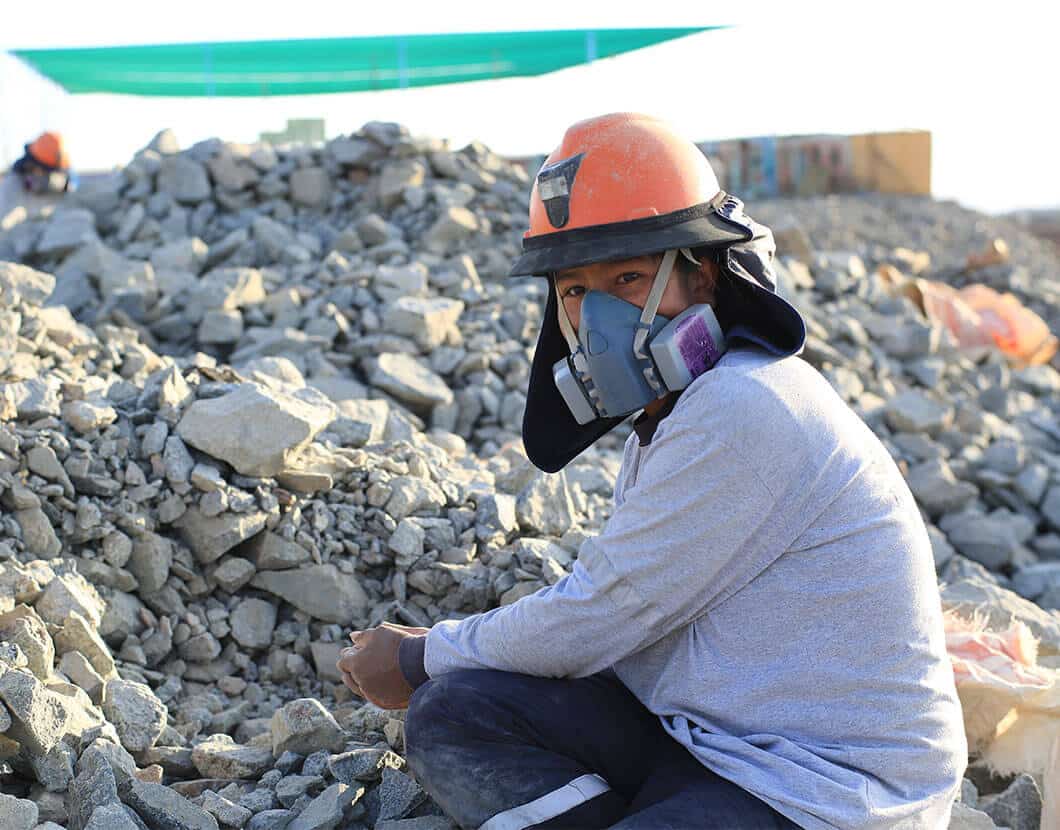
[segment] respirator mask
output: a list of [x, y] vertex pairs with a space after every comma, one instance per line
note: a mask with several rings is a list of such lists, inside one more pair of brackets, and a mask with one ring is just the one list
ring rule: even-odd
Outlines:
[[[578, 424], [583, 425], [599, 418], [623, 417], [672, 392], [683, 390], [718, 361], [727, 348], [724, 334], [711, 306], [706, 304], [693, 305], [671, 319], [657, 313], [679, 252], [671, 249], [665, 253], [643, 309], [605, 292], [589, 290], [582, 300], [579, 331], [575, 333], [561, 298], [558, 303], [558, 323], [571, 353], [553, 364], [553, 378], [557, 388]], [[680, 254], [695, 265], [700, 265], [688, 248], [682, 248]]]

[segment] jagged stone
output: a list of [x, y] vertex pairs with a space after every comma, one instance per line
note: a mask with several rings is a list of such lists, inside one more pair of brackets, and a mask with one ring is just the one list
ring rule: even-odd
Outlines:
[[410, 355], [394, 353], [384, 353], [372, 362], [369, 373], [371, 383], [388, 392], [400, 400], [413, 406], [427, 407], [452, 403], [453, 394], [443, 379]]
[[197, 203], [209, 198], [211, 190], [206, 168], [198, 162], [181, 154], [175, 154], [164, 157], [159, 168], [157, 184], [159, 191], [170, 195], [179, 202], [190, 203]]
[[337, 782], [326, 789], [309, 803], [306, 807], [288, 826], [288, 830], [333, 830], [338, 827], [348, 809], [364, 792], [363, 787], [352, 787]]
[[172, 544], [170, 540], [153, 533], [146, 533], [133, 543], [131, 555], [127, 564], [128, 569], [136, 578], [142, 591], [149, 592], [156, 592], [164, 586], [168, 577], [173, 559]]
[[63, 655], [70, 652], [80, 653], [103, 679], [109, 679], [115, 675], [115, 664], [109, 649], [99, 635], [97, 629], [83, 616], [76, 611], [71, 611], [64, 620], [62, 628], [54, 636], [53, 641], [58, 654]]
[[196, 401], [187, 411], [178, 426], [178, 432], [185, 441], [196, 448], [227, 462], [244, 475], [271, 476], [281, 472], [288, 466], [290, 458], [309, 443], [334, 418], [334, 409], [309, 402], [278, 392], [267, 392], [251, 384], [244, 384], [229, 394], [216, 399]]
[[266, 649], [271, 643], [277, 616], [276, 608], [273, 604], [260, 599], [250, 597], [242, 600], [231, 613], [230, 622], [233, 638], [246, 649]]
[[124, 803], [133, 808], [152, 830], [219, 830], [217, 820], [211, 815], [171, 789], [158, 784], [141, 782], [132, 777], [119, 784], [119, 793]]
[[168, 714], [166, 708], [147, 686], [131, 681], [117, 679], [107, 682], [103, 710], [108, 720], [114, 725], [123, 746], [131, 752], [141, 752], [153, 746], [166, 728]]
[[23, 542], [28, 550], [37, 556], [45, 558], [55, 558], [62, 552], [62, 545], [45, 513], [38, 506], [27, 509], [15, 511], [14, 518], [20, 529]]
[[192, 750], [192, 762], [203, 777], [222, 779], [256, 779], [273, 766], [273, 758], [271, 751], [267, 747], [245, 746], [237, 744], [227, 735], [217, 734], [198, 744]]
[[273, 756], [278, 757], [288, 751], [306, 755], [313, 751], [325, 749], [335, 752], [342, 748], [346, 740], [346, 735], [330, 713], [315, 699], [298, 699], [277, 710], [270, 722]]
[[30, 800], [17, 798], [8, 794], [0, 793], [0, 825], [6, 830], [33, 830], [38, 821], [38, 809], [36, 804]]
[[235, 803], [211, 791], [207, 791], [202, 797], [202, 808], [217, 819], [219, 823], [227, 827], [242, 828], [250, 819], [253, 815], [250, 810]]
[[54, 640], [50, 637], [44, 622], [33, 609], [21, 604], [0, 616], [0, 636], [8, 645], [17, 647], [17, 657], [10, 663], [17, 667], [26, 665], [36, 677], [42, 680], [47, 680], [51, 673], [55, 657]]
[[119, 803], [102, 805], [94, 810], [83, 830], [142, 830], [141, 825], [134, 820], [127, 810]]
[[313, 617], [324, 621], [348, 624], [353, 620], [363, 618], [368, 608], [369, 598], [355, 576], [341, 572], [331, 563], [304, 567], [291, 571], [266, 571], [257, 573], [250, 584], [254, 587], [267, 591], [283, 599]]
[[199, 507], [189, 507], [174, 523], [180, 530], [186, 542], [200, 562], [207, 563], [215, 561], [238, 545], [257, 534], [265, 527], [267, 515], [257, 511], [241, 514], [227, 513], [217, 516], [205, 516]]
[[248, 544], [247, 553], [258, 570], [284, 570], [296, 567], [310, 560], [310, 554], [305, 548], [294, 542], [290, 542], [271, 532], [264, 532], [254, 537]]

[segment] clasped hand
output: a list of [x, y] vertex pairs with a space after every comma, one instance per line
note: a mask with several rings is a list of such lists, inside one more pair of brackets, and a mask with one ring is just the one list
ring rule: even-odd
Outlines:
[[430, 629], [404, 626], [383, 622], [378, 627], [361, 631], [354, 631], [349, 635], [354, 647], [344, 648], [336, 665], [342, 675], [343, 683], [357, 695], [384, 709], [406, 709], [413, 690], [405, 679], [399, 664], [399, 647], [404, 638], [425, 635]]

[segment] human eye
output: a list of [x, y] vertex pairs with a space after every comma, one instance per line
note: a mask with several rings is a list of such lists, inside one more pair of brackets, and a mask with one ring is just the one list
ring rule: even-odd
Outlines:
[[561, 291], [563, 298], [572, 297], [579, 297], [583, 295], [585, 290], [583, 286], [579, 285], [572, 285], [566, 288]]
[[633, 283], [640, 279], [642, 275], [640, 272], [625, 272], [617, 276], [617, 282], [621, 285], [628, 285]]

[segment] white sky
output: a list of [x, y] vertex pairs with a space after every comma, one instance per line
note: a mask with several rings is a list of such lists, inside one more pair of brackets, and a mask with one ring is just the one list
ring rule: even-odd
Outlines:
[[1054, 3], [1014, 0], [1001, 4], [890, 0], [880, 3], [830, 1], [616, 3], [612, 0], [538, 0], [534, 2], [406, 0], [384, 7], [377, 2], [184, 0], [155, 7], [140, 0], [52, 0], [44, 6], [9, 0], [0, 16], [0, 49], [498, 30], [738, 25], [727, 31], [709, 32], [545, 76], [373, 93], [255, 99], [176, 99], [102, 95], [67, 95], [10, 56], [0, 55], [0, 163], [9, 163], [40, 129], [61, 129], [79, 169], [97, 169], [125, 163], [160, 127], [173, 127], [183, 145], [215, 135], [228, 140], [253, 141], [261, 131], [282, 129], [289, 117], [324, 117], [329, 136], [354, 130], [367, 120], [398, 120], [418, 133], [450, 138], [457, 147], [476, 137], [503, 154], [529, 154], [551, 150], [568, 124], [588, 116], [616, 110], [645, 111], [671, 120], [692, 139], [921, 128], [933, 131], [934, 193], [989, 212], [1060, 204], [1056, 101], [1058, 13]]

